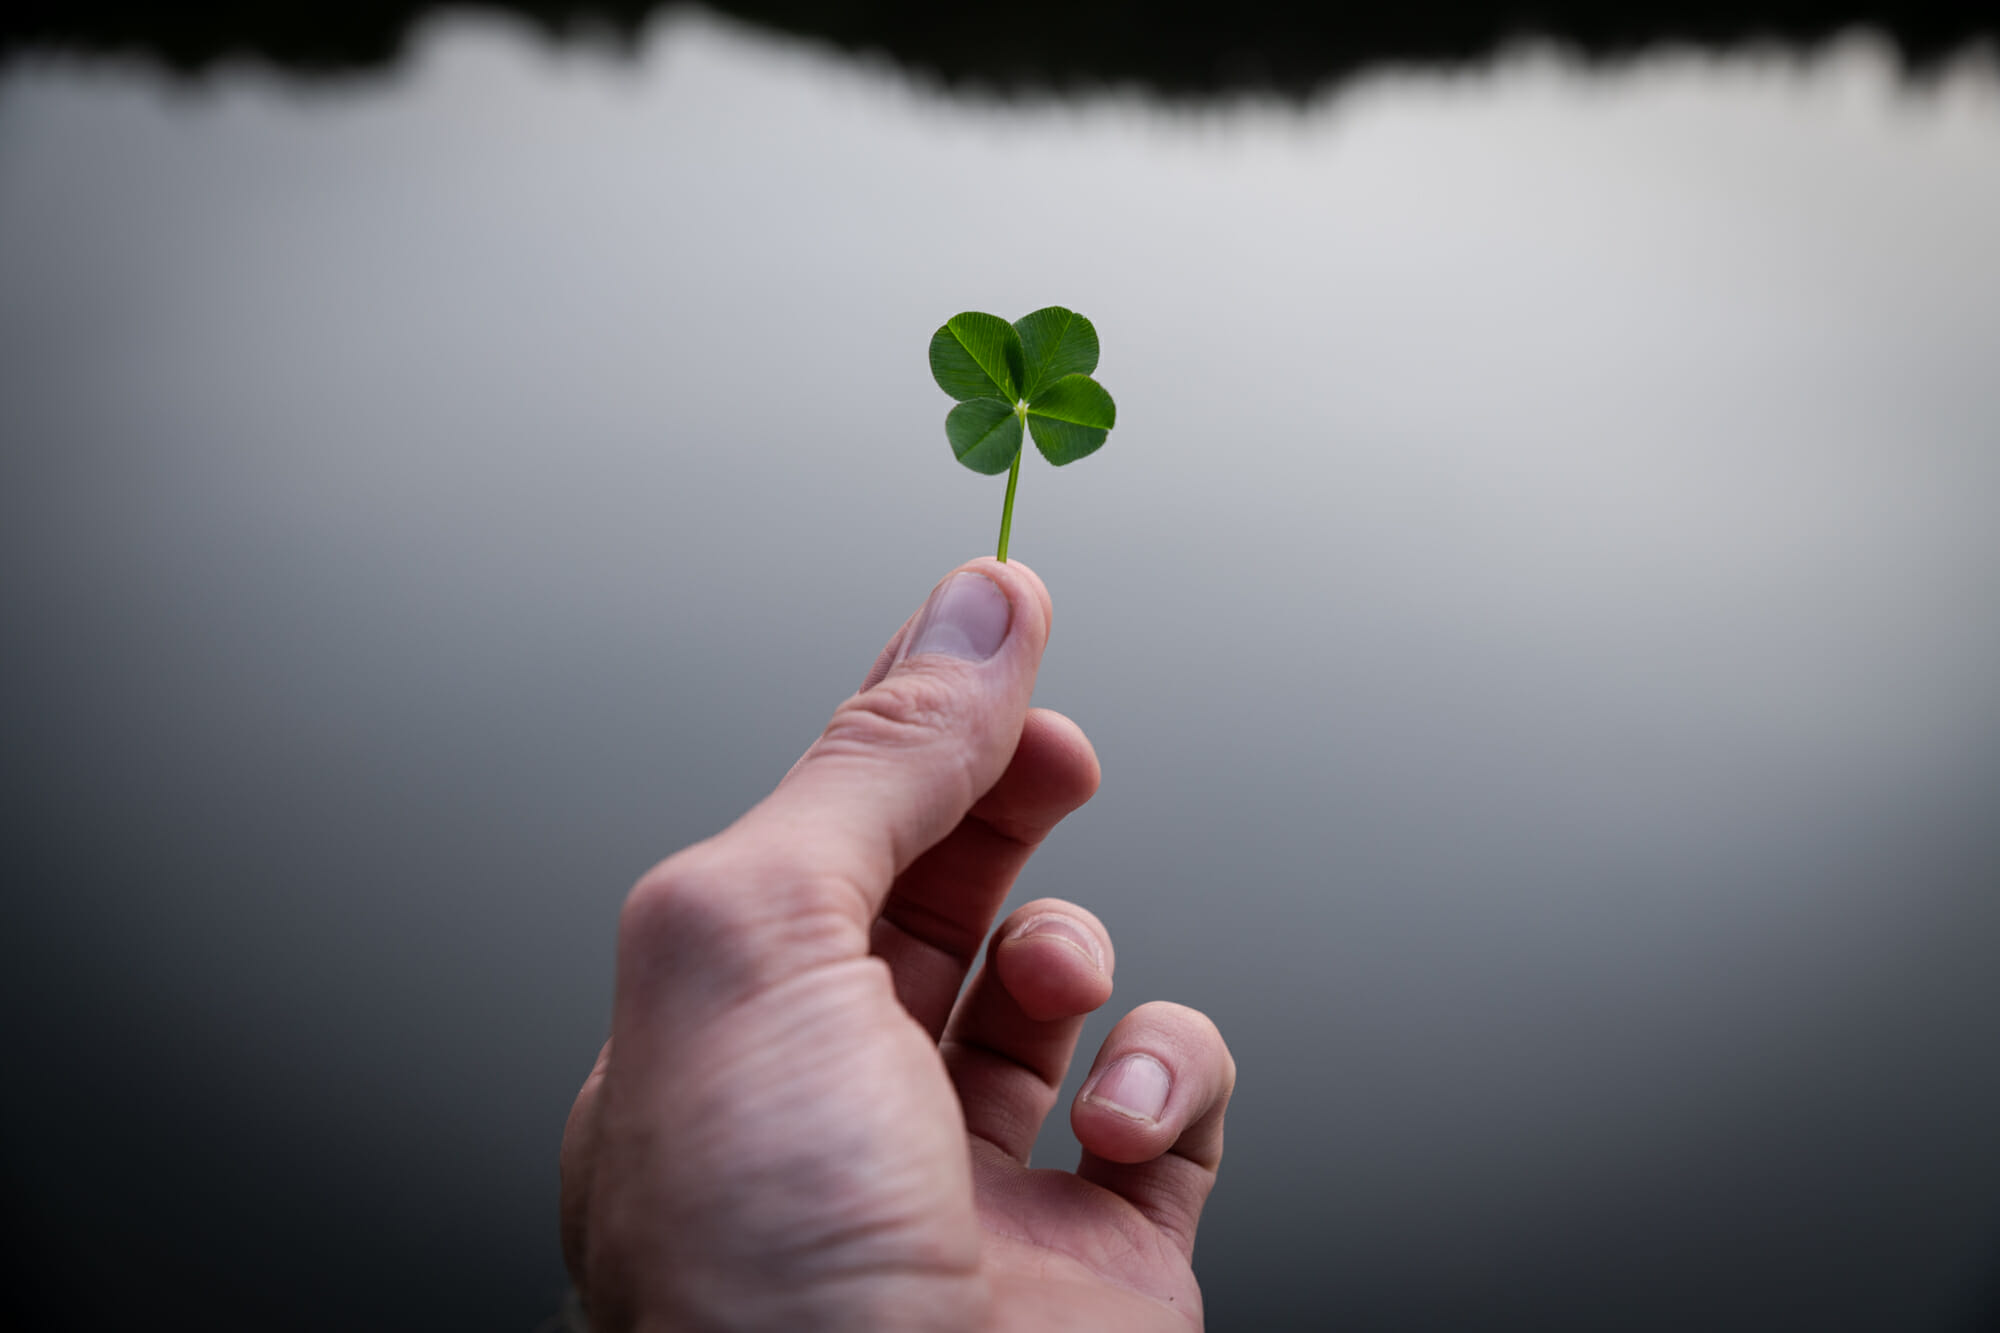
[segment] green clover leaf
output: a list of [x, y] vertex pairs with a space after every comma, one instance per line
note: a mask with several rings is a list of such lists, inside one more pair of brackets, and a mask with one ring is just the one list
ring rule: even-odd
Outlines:
[[969, 311], [955, 316], [933, 334], [929, 351], [932, 373], [939, 386], [959, 403], [946, 416], [946, 434], [956, 458], [968, 468], [986, 475], [1009, 473], [997, 555], [1005, 562], [1025, 430], [1050, 464], [1060, 467], [1097, 451], [1116, 422], [1112, 397], [1091, 376], [1097, 365], [1100, 343], [1088, 318], [1055, 305], [1033, 312], [1012, 324], [990, 314]]

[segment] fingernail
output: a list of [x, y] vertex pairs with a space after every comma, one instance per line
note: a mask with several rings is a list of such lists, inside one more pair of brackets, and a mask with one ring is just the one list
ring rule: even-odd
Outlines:
[[1135, 1054], [1124, 1057], [1102, 1072], [1093, 1086], [1086, 1091], [1085, 1098], [1117, 1113], [1137, 1120], [1156, 1121], [1164, 1109], [1171, 1088], [1171, 1077], [1165, 1066], [1153, 1057]]
[[987, 660], [997, 652], [1007, 637], [1011, 619], [1011, 605], [1006, 595], [993, 580], [973, 571], [959, 571], [935, 589], [909, 635], [901, 658], [930, 652], [974, 662]]
[[1104, 964], [1097, 942], [1090, 932], [1068, 918], [1058, 915], [1041, 915], [1030, 919], [1009, 936], [1009, 942], [1016, 941], [1039, 935], [1058, 939], [1082, 953], [1099, 972], [1103, 971]]

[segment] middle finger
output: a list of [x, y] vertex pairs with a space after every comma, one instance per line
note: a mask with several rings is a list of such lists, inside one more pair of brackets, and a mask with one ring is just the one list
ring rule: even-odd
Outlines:
[[1061, 819], [1087, 801], [1097, 788], [1100, 772], [1093, 749], [1079, 727], [1061, 714], [1036, 708], [1027, 714], [1019, 744], [1002, 777], [974, 806], [959, 826], [910, 865], [894, 884], [871, 931], [871, 950], [889, 965], [900, 1001], [934, 1039], [940, 1036], [956, 998], [1001, 905], [1029, 856]]

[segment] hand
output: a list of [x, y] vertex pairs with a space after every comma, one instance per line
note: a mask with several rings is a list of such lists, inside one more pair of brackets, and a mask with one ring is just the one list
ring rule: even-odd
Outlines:
[[1047, 898], [1015, 911], [994, 935], [981, 972], [959, 993], [999, 907], [1034, 846], [1097, 787], [1097, 760], [1079, 728], [1060, 715], [1027, 707], [1052, 616], [1047, 590], [1024, 565], [982, 560], [956, 570], [888, 644], [867, 680], [771, 795], [723, 833], [672, 856], [640, 880], [621, 913], [611, 1036], [574, 1105], [561, 1151], [564, 1255], [595, 1329], [1186, 1329], [1202, 1325], [1201, 1297], [1189, 1263], [1198, 1218], [1217, 1170], [1235, 1065], [1214, 1025], [1190, 1008], [1150, 1003], [1127, 1015], [1108, 1036], [1070, 1113], [1083, 1153], [1076, 1171], [1030, 1170], [1025, 1160], [1066, 1072], [1084, 1017], [1110, 997], [1113, 952], [1102, 923], [1076, 905]]

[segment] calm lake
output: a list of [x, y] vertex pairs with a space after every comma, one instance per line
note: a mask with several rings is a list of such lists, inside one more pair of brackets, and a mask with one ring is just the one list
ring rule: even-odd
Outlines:
[[[938, 576], [993, 545], [1003, 485], [953, 463], [924, 349], [951, 313], [1068, 304], [1096, 322], [1119, 424], [1102, 452], [1061, 472], [1026, 460], [1011, 547], [1053, 590], [1058, 622], [1037, 699], [1078, 719], [1103, 759], [1103, 793], [1049, 842], [1015, 897], [1070, 896], [1104, 917], [1118, 943], [1118, 992], [1084, 1049], [1135, 1003], [1171, 997], [1214, 1015], [1242, 1067], [1226, 1165], [1196, 1256], [1216, 1330], [1973, 1330], [2000, 1305], [2000, 115], [1991, 58], [1913, 84], [1865, 33], [1806, 54], [1672, 52], [1596, 67], [1535, 47], [1461, 70], [1385, 69], [1301, 103], [949, 94], [882, 62], [683, 13], [625, 52], [465, 16], [432, 24], [393, 69], [303, 81], [240, 62], [194, 82], [126, 62], [29, 56], [0, 69], [0, 682], [6, 703], [5, 999], [22, 1090], [3, 1112], [9, 1189], [44, 1221], [23, 1262], [64, 1285], [67, 1319], [305, 1330], [531, 1329], [563, 1299], [553, 1191], [562, 1117], [603, 1036], [618, 902], [650, 862], [723, 826], [779, 778]], [[1041, 1156], [1066, 1166], [1075, 1148], [1059, 1114]]]

